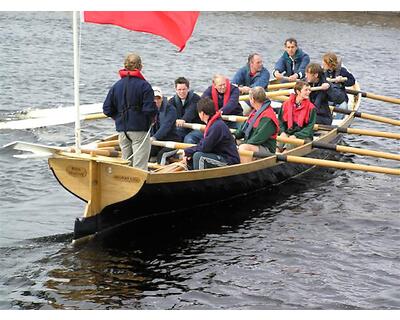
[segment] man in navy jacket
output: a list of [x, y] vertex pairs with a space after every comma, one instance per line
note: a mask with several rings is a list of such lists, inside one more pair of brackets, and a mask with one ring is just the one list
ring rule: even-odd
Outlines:
[[142, 67], [141, 59], [139, 55], [132, 53], [127, 55], [124, 64], [125, 68], [119, 71], [121, 79], [112, 86], [103, 104], [103, 113], [115, 120], [116, 129], [119, 133], [119, 142], [121, 147], [123, 159], [128, 159], [132, 166], [146, 170], [151, 147], [149, 131], [153, 118], [157, 112], [157, 109], [154, 102], [154, 94], [151, 85], [146, 81], [141, 73]]

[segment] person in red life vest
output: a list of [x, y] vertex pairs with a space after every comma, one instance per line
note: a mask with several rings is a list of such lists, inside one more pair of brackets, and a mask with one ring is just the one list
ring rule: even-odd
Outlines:
[[[212, 99], [214, 107], [216, 112], [219, 111], [225, 115], [243, 115], [243, 110], [239, 102], [239, 90], [237, 86], [231, 84], [228, 78], [219, 74], [213, 76], [212, 85], [205, 90], [201, 98], [207, 97]], [[236, 129], [237, 127], [236, 123], [232, 122], [228, 122], [228, 127]]]
[[[250, 103], [253, 109], [248, 118], [234, 134], [237, 140], [243, 138], [243, 142], [239, 146], [239, 151], [244, 150], [262, 153], [266, 155], [271, 154], [275, 154], [276, 148], [276, 138], [279, 131], [279, 122], [274, 111], [271, 106], [271, 102], [267, 97], [263, 87], [255, 87], [250, 89], [249, 94]], [[249, 162], [253, 159], [241, 155], [241, 163]]]
[[[293, 93], [289, 96], [289, 100], [284, 102], [280, 110], [278, 117], [280, 125], [280, 136], [285, 137], [302, 139], [310, 142], [313, 138], [313, 128], [316, 121], [316, 109], [309, 99], [311, 91], [310, 85], [306, 82], [302, 81], [298, 81], [294, 88], [295, 93]], [[278, 142], [277, 145], [282, 153], [285, 149], [293, 149], [296, 145]]]
[[125, 59], [124, 64], [125, 68], [119, 71], [121, 79], [114, 84], [109, 91], [103, 105], [103, 113], [115, 120], [116, 129], [119, 133], [119, 141], [122, 152], [122, 158], [129, 160], [130, 165], [141, 169], [146, 170], [150, 152], [151, 145], [150, 140], [150, 128], [154, 117], [157, 113], [157, 108], [154, 102], [154, 93], [150, 84], [146, 81], [141, 73], [142, 67], [142, 62], [140, 56], [134, 53], [130, 53]]
[[221, 118], [221, 112], [216, 112], [213, 101], [209, 98], [201, 98], [197, 105], [197, 110], [200, 118], [206, 125], [203, 138], [198, 145], [184, 149], [185, 156], [182, 162], [187, 165], [191, 169], [198, 170], [236, 164], [241, 163], [235, 141], [228, 127]]

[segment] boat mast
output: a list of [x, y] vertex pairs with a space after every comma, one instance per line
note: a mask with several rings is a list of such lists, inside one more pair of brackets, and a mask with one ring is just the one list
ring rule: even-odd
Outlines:
[[74, 103], [76, 112], [75, 125], [75, 144], [76, 152], [80, 154], [81, 142], [81, 134], [80, 113], [80, 108], [79, 85], [79, 80], [80, 76], [79, 72], [80, 68], [79, 57], [79, 23], [78, 19], [79, 11], [73, 11], [73, 34], [74, 70]]

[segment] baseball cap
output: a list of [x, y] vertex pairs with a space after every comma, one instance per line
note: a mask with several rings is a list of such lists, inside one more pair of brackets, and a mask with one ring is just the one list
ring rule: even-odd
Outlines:
[[153, 87], [154, 95], [156, 97], [163, 97], [161, 89], [158, 87]]

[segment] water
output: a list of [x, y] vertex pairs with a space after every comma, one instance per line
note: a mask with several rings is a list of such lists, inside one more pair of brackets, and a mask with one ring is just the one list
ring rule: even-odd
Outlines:
[[[133, 237], [120, 239], [114, 244], [95, 244], [75, 249], [71, 244], [74, 217], [82, 215], [84, 205], [58, 185], [44, 160], [19, 160], [3, 149], [0, 153], [0, 309], [398, 309], [400, 305], [400, 260], [398, 246], [400, 239], [399, 204], [399, 178], [394, 176], [326, 169], [316, 170], [279, 187], [223, 207], [193, 212], [193, 216], [173, 224], [157, 225], [145, 235], [138, 226]], [[132, 32], [116, 27], [84, 24], [82, 34], [81, 77], [81, 103], [102, 102], [109, 88], [117, 78], [117, 72], [126, 53], [135, 50], [143, 56], [145, 78], [168, 94], [173, 94], [173, 80], [180, 75], [188, 76], [195, 91], [204, 91], [214, 73], [223, 73], [231, 77], [237, 68], [243, 65], [249, 52], [256, 51], [263, 53], [266, 67], [271, 71], [281, 52], [284, 39], [294, 35], [313, 61], [319, 62], [322, 54], [331, 49], [338, 53], [366, 91], [398, 98], [400, 76], [396, 69], [400, 62], [396, 46], [400, 41], [400, 15], [383, 16], [363, 13], [324, 13], [202, 12], [193, 36], [184, 52], [179, 54], [173, 46], [159, 37]], [[59, 12], [0, 12], [0, 88], [0, 119], [15, 118], [20, 111], [37, 108], [73, 105], [73, 82], [71, 13]], [[0, 135], [0, 145], [19, 140], [55, 145], [74, 142], [72, 124], [54, 127], [16, 131], [3, 130]], [[400, 153], [400, 142], [379, 138], [346, 135], [343, 142], [350, 146]], [[363, 98], [362, 111], [399, 119], [399, 106]], [[115, 132], [109, 119], [83, 123], [83, 140]], [[336, 159], [343, 161], [398, 168], [398, 162], [343, 154]], [[400, 133], [396, 127], [358, 118], [352, 127]]]

